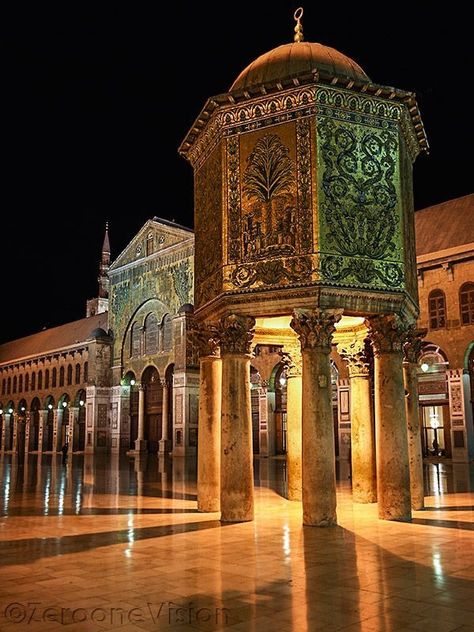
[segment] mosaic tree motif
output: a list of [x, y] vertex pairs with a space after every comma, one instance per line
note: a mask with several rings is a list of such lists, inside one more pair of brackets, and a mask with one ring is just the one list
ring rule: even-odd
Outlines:
[[273, 204], [276, 200], [294, 192], [295, 182], [295, 165], [289, 154], [289, 148], [285, 146], [276, 134], [268, 134], [259, 139], [247, 159], [247, 164], [243, 177], [243, 192], [249, 201], [256, 201], [260, 206], [260, 222], [251, 216], [247, 217], [247, 227], [248, 238], [244, 247], [248, 255], [250, 243], [256, 251], [278, 244], [282, 241], [283, 235], [290, 226], [294, 220], [294, 206], [290, 204], [283, 209], [275, 209]]

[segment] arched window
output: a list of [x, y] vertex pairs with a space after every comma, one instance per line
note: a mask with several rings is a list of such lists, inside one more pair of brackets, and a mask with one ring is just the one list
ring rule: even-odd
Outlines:
[[16, 374], [13, 378], [13, 393], [14, 395], [17, 391], [17, 378]]
[[55, 388], [57, 384], [57, 370], [55, 366], [52, 370], [52, 388]]
[[7, 394], [10, 394], [11, 392], [11, 377], [8, 377], [7, 382]]
[[154, 237], [152, 232], [150, 232], [147, 237], [146, 246], [146, 255], [149, 256], [153, 254], [154, 248]]
[[86, 362], [84, 363], [83, 372], [83, 379], [86, 384], [88, 381], [88, 362]]
[[437, 289], [430, 292], [428, 299], [428, 306], [430, 329], [438, 329], [446, 327], [446, 301], [444, 291]]
[[156, 354], [158, 350], [158, 339], [159, 325], [158, 320], [155, 314], [151, 313], [146, 317], [145, 322], [145, 354]]
[[461, 322], [463, 325], [470, 324], [474, 324], [474, 283], [469, 282], [463, 285], [460, 290], [460, 310]]
[[72, 384], [73, 374], [73, 368], [71, 364], [70, 363], [67, 367], [67, 384], [68, 386]]
[[18, 388], [20, 394], [21, 393], [23, 392], [23, 376], [21, 373], [19, 376], [19, 384]]
[[60, 367], [59, 378], [59, 386], [62, 387], [64, 386], [65, 375], [65, 371], [64, 366], [62, 366]]
[[50, 377], [50, 373], [49, 369], [46, 369], [45, 372], [45, 389], [48, 389], [49, 387]]
[[136, 357], [140, 356], [140, 333], [141, 335], [140, 329], [137, 323], [134, 323], [131, 328], [130, 341], [130, 357]]
[[75, 369], [75, 385], [80, 384], [81, 374], [81, 368], [80, 364], [76, 364]]
[[32, 372], [31, 379], [31, 391], [35, 391], [36, 389], [36, 373], [34, 372]]
[[29, 390], [29, 376], [28, 372], [25, 376], [25, 392], [28, 392]]
[[41, 370], [38, 373], [38, 390], [42, 390], [43, 386], [43, 374]]
[[163, 331], [163, 351], [170, 351], [172, 346], [172, 320], [170, 315], [166, 314], [163, 319], [163, 325], [162, 323]]
[[2, 395], [5, 395], [6, 393], [6, 380], [7, 379], [3, 378], [2, 383]]

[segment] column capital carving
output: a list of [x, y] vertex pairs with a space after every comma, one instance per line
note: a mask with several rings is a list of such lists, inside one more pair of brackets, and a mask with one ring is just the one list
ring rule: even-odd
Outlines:
[[255, 318], [248, 316], [243, 316], [235, 314], [231, 314], [219, 320], [217, 327], [217, 331], [220, 343], [221, 354], [240, 354], [249, 355], [251, 350], [251, 345], [253, 337], [255, 322]]
[[137, 384], [139, 392], [145, 390], [145, 385], [141, 382]]
[[169, 380], [165, 378], [160, 378], [160, 383], [163, 389], [169, 386]]
[[423, 339], [426, 335], [428, 330], [426, 328], [418, 329], [413, 325], [408, 331], [406, 336], [406, 340], [403, 346], [404, 356], [404, 361], [410, 363], [417, 364], [421, 353], [423, 343]]
[[285, 349], [282, 353], [282, 363], [285, 365], [286, 369], [287, 378], [301, 377], [302, 373], [302, 359], [301, 350], [300, 346], [295, 343], [294, 345], [285, 345]]
[[366, 354], [365, 342], [365, 338], [359, 337], [352, 340], [344, 342], [340, 342], [337, 346], [338, 352], [342, 358], [347, 364], [350, 378], [361, 377], [369, 377], [369, 360]]
[[366, 325], [368, 329], [368, 336], [372, 346], [375, 356], [385, 353], [402, 353], [409, 325], [396, 314], [385, 314], [370, 317], [366, 321]]
[[297, 334], [301, 344], [301, 350], [312, 349], [318, 348], [329, 353], [331, 348], [333, 334], [336, 328], [335, 325], [341, 318], [342, 314], [342, 310], [329, 310], [315, 309], [311, 310], [303, 309], [298, 309], [293, 311], [293, 317], [290, 324], [291, 327]]
[[199, 358], [210, 357], [219, 357], [219, 336], [216, 324], [211, 323], [194, 323], [192, 332], [193, 342], [197, 347]]

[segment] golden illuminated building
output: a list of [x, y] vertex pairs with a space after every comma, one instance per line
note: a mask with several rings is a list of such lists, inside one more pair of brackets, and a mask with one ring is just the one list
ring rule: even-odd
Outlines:
[[330, 47], [304, 41], [300, 12], [296, 14], [295, 40], [258, 57], [237, 77], [227, 93], [209, 98], [180, 148], [195, 172], [195, 232], [168, 220], [151, 218], [112, 263], [107, 230], [100, 263], [98, 297], [87, 302], [87, 318], [0, 345], [0, 446], [3, 453], [56, 452], [68, 440], [71, 452], [127, 451], [139, 461], [145, 451], [176, 457], [198, 455], [198, 506], [201, 511], [222, 511], [222, 520], [241, 521], [253, 518], [253, 455], [260, 455], [260, 478], [265, 479], [265, 456], [286, 455], [289, 500], [302, 500], [304, 523], [323, 526], [336, 523], [335, 467], [344, 479], [351, 474], [353, 501], [365, 503], [378, 501], [381, 518], [409, 520], [411, 509], [423, 508], [422, 457], [467, 461], [474, 457], [472, 414], [474, 358], [474, 198], [469, 195], [416, 213], [417, 251], [412, 195], [412, 161], [427, 144], [413, 93], [374, 84], [353, 60]]

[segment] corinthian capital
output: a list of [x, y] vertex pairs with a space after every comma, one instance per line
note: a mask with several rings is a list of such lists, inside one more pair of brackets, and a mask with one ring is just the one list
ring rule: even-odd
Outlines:
[[366, 321], [366, 325], [368, 329], [368, 334], [375, 356], [377, 356], [382, 353], [394, 353], [402, 351], [406, 338], [409, 325], [405, 322], [396, 314], [390, 314], [386, 315], [379, 315], [370, 317]]
[[335, 325], [340, 319], [342, 315], [342, 310], [327, 310], [317, 309], [311, 310], [299, 309], [294, 311], [290, 326], [298, 335], [301, 345], [301, 350], [318, 348], [329, 353], [331, 348], [332, 337], [336, 328]]
[[416, 329], [414, 325], [407, 331], [406, 341], [403, 346], [404, 356], [404, 361], [415, 364], [418, 362], [420, 356], [423, 343], [423, 339], [427, 333], [427, 329]]
[[201, 324], [195, 322], [193, 326], [192, 336], [193, 344], [197, 347], [199, 358], [212, 356], [217, 357], [219, 354], [219, 336], [216, 325], [205, 323]]
[[301, 350], [300, 345], [296, 344], [292, 345], [285, 345], [285, 349], [282, 354], [282, 362], [286, 368], [286, 373], [288, 378], [296, 377], [300, 377], [302, 374], [302, 361]]
[[231, 314], [221, 319], [218, 323], [216, 329], [220, 343], [221, 355], [230, 354], [250, 354], [251, 348], [251, 344], [253, 337], [253, 331], [255, 324], [255, 320], [253, 317]]
[[343, 360], [347, 362], [350, 377], [365, 377], [369, 376], [369, 361], [366, 353], [365, 338], [359, 337], [349, 341], [339, 343], [337, 347], [339, 353]]

